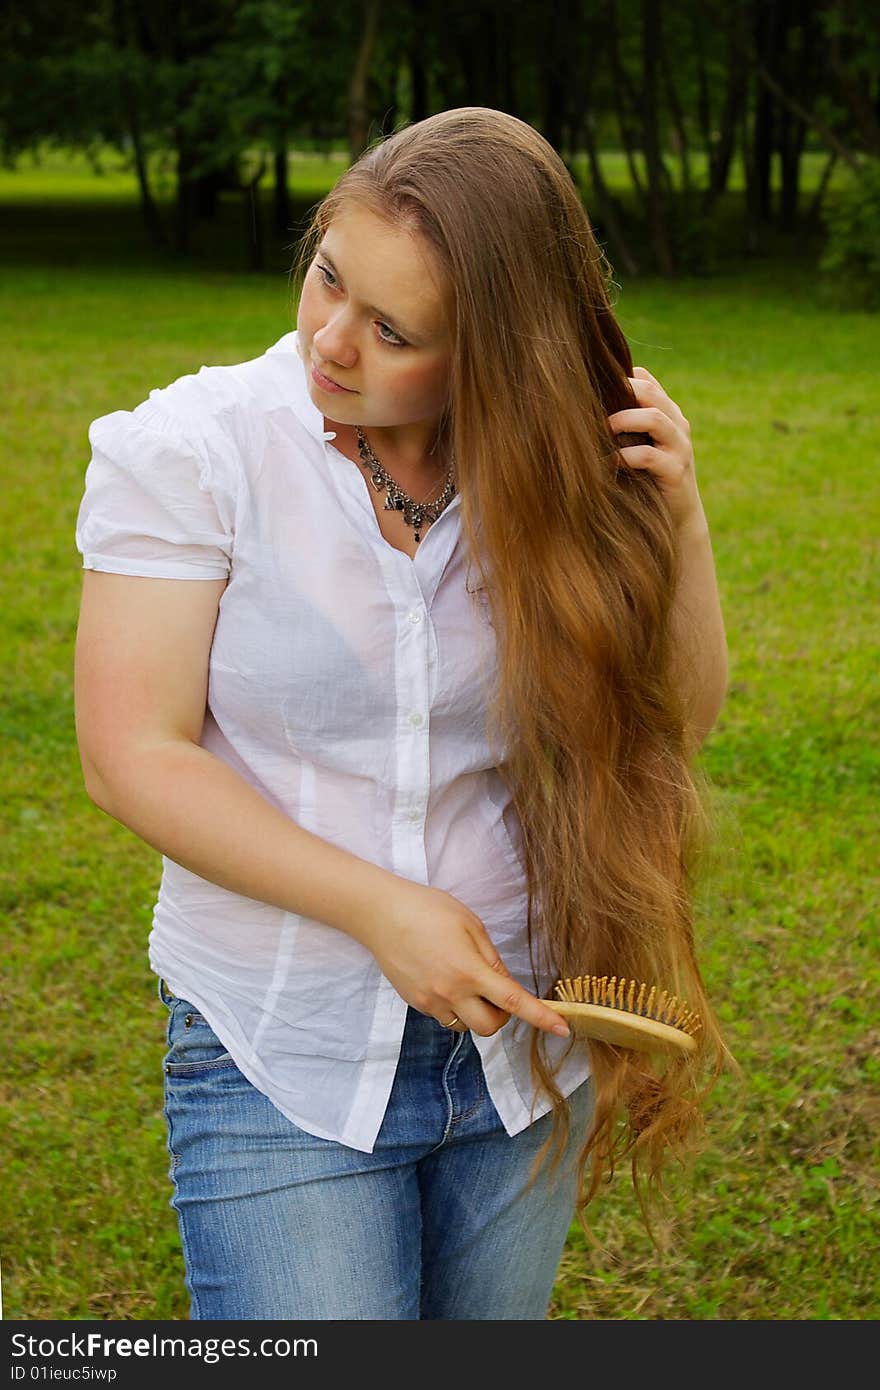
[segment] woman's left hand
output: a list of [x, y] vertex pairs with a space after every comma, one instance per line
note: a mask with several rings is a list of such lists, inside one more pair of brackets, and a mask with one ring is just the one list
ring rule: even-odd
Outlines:
[[633, 367], [634, 376], [628, 379], [640, 405], [607, 416], [613, 433], [647, 433], [654, 442], [650, 445], [633, 445], [620, 448], [619, 452], [627, 466], [646, 469], [654, 474], [670, 511], [674, 526], [678, 530], [700, 521], [704, 515], [696, 481], [690, 426], [679, 407], [668, 395], [657, 380], [644, 367]]

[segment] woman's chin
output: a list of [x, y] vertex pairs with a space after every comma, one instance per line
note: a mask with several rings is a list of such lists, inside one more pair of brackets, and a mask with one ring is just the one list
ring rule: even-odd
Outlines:
[[314, 406], [324, 417], [328, 421], [335, 425], [343, 425], [351, 423], [340, 417], [340, 416], [327, 401], [325, 396], [319, 391], [310, 392], [310, 397]]

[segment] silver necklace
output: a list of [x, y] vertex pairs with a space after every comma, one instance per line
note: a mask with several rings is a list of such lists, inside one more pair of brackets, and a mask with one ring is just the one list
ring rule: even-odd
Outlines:
[[388, 493], [383, 509], [401, 511], [406, 524], [414, 528], [415, 543], [420, 543], [420, 532], [426, 518], [430, 522], [436, 521], [456, 493], [454, 478], [454, 455], [451, 459], [443, 491], [434, 502], [417, 502], [398, 485], [375, 456], [359, 425], [355, 427], [361, 463], [368, 472], [374, 488], [378, 493], [384, 488]]

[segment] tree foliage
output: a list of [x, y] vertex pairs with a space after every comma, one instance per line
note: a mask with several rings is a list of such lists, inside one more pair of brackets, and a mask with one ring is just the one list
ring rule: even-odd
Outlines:
[[[119, 150], [137, 172], [145, 222], [152, 237], [186, 254], [196, 220], [212, 217], [220, 190], [236, 189], [257, 218], [259, 184], [271, 168], [277, 229], [288, 226], [287, 151], [295, 146], [341, 147], [354, 157], [372, 140], [406, 122], [452, 106], [487, 105], [510, 111], [540, 129], [589, 187], [590, 204], [618, 263], [627, 271], [712, 270], [715, 220], [737, 166], [745, 172], [743, 246], [754, 253], [769, 226], [792, 238], [820, 223], [828, 176], [839, 161], [855, 176], [880, 154], [880, 31], [872, 6], [852, 0], [548, 0], [511, 4], [504, 0], [291, 0], [37, 0], [0, 13], [0, 157], [8, 164], [48, 143], [95, 152], [109, 145]], [[806, 149], [826, 151], [826, 176], [811, 203], [800, 191], [802, 158]], [[607, 176], [607, 153], [622, 153], [629, 173], [631, 200], [624, 205]], [[162, 153], [173, 173], [173, 198], [154, 188], [156, 155]], [[260, 267], [262, 236], [252, 234], [255, 266]]]

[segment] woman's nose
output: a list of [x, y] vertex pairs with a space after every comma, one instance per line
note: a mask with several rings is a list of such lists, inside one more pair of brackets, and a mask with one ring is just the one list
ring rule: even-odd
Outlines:
[[335, 319], [313, 334], [315, 344], [323, 360], [334, 362], [347, 367], [354, 366], [356, 359], [356, 350], [349, 331]]

